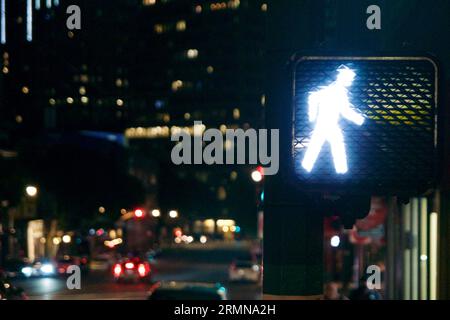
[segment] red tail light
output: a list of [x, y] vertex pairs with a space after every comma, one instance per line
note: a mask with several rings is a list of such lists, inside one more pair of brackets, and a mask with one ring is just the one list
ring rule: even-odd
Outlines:
[[136, 266], [133, 265], [135, 264], [131, 262], [128, 262], [125, 264], [125, 268], [128, 269], [132, 269]]
[[116, 264], [114, 267], [114, 274], [115, 276], [119, 276], [121, 274], [122, 270], [122, 268], [120, 264]]
[[148, 272], [148, 268], [143, 264], [139, 264], [138, 268], [138, 272], [141, 277], [145, 277], [146, 276]]

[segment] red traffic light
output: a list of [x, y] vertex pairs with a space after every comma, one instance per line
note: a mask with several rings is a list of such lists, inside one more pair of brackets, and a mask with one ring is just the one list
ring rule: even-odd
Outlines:
[[264, 168], [262, 166], [258, 166], [256, 170], [261, 174], [261, 176], [265, 177], [264, 176]]
[[134, 212], [135, 217], [138, 218], [142, 218], [144, 215], [144, 211], [141, 209], [136, 209]]

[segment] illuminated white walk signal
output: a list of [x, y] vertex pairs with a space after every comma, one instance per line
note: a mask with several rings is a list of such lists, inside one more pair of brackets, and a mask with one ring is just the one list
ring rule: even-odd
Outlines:
[[291, 108], [285, 108], [289, 112], [278, 125], [287, 127], [291, 140], [288, 149], [280, 159], [280, 167], [288, 170], [288, 177], [292, 185], [308, 192], [332, 195], [355, 194], [369, 195], [376, 194], [396, 195], [407, 193], [418, 194], [435, 187], [437, 170], [439, 126], [437, 125], [438, 113], [438, 68], [436, 63], [429, 57], [409, 56], [305, 56], [298, 55], [292, 65], [291, 86]]
[[336, 173], [341, 174], [347, 173], [348, 169], [347, 158], [344, 138], [342, 130], [339, 125], [339, 122], [342, 117], [361, 127], [364, 122], [364, 117], [354, 109], [349, 100], [347, 88], [351, 86], [356, 75], [354, 71], [343, 65], [338, 68], [336, 81], [331, 84], [311, 93], [308, 98], [308, 111], [309, 121], [316, 124], [312, 132], [309, 144], [301, 164], [307, 172], [311, 172], [326, 141], [330, 144], [331, 152]]

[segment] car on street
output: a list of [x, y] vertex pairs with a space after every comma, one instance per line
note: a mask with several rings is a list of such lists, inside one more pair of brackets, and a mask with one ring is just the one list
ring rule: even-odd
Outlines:
[[148, 300], [227, 300], [227, 289], [218, 283], [214, 284], [208, 283], [191, 282], [171, 281], [169, 282], [156, 282], [151, 288], [148, 294]]
[[57, 271], [55, 263], [52, 260], [43, 258], [42, 259], [38, 259], [36, 260], [30, 265], [23, 267], [21, 271], [27, 277], [50, 277], [55, 276]]
[[262, 274], [260, 265], [254, 261], [250, 260], [235, 260], [230, 265], [228, 273], [229, 277], [229, 281], [235, 282], [240, 281], [259, 282]]
[[125, 282], [134, 281], [132, 282], [142, 281], [151, 282], [152, 271], [149, 263], [146, 261], [136, 257], [134, 258], [127, 258], [113, 265], [113, 275], [116, 282]]

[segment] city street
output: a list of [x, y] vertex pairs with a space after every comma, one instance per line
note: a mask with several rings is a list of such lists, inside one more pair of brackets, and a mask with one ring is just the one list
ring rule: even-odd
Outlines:
[[[185, 281], [214, 283], [219, 282], [227, 288], [229, 299], [259, 299], [261, 287], [257, 284], [247, 283], [229, 283], [228, 276], [229, 258], [238, 253], [234, 251], [223, 255], [220, 251], [201, 250], [181, 249], [166, 254], [154, 264], [154, 281]], [[14, 284], [24, 289], [31, 300], [63, 300], [67, 299], [74, 300], [95, 300], [124, 299], [139, 300], [146, 299], [148, 289], [150, 285], [145, 283], [115, 283], [111, 272], [91, 271], [88, 275], [82, 275], [81, 290], [67, 290], [65, 278], [44, 278], [16, 279]], [[217, 262], [208, 262], [206, 258], [211, 257]]]
[[[450, 0], [342, 1], [280, 0], [109, 0], [0, 0], [0, 318], [3, 300], [39, 300], [36, 305], [61, 304], [58, 300], [98, 301], [87, 304], [111, 304], [115, 307], [122, 300], [148, 300], [142, 306], [152, 311], [170, 304], [153, 301], [228, 301], [224, 315], [255, 316], [253, 307], [279, 300], [450, 300], [450, 18]], [[309, 314], [302, 307], [270, 314], [272, 319]], [[171, 310], [173, 316], [206, 315], [199, 307]], [[54, 312], [14, 306], [14, 313], [28, 310], [47, 319]], [[316, 308], [331, 312], [334, 319], [340, 312], [335, 308]]]

